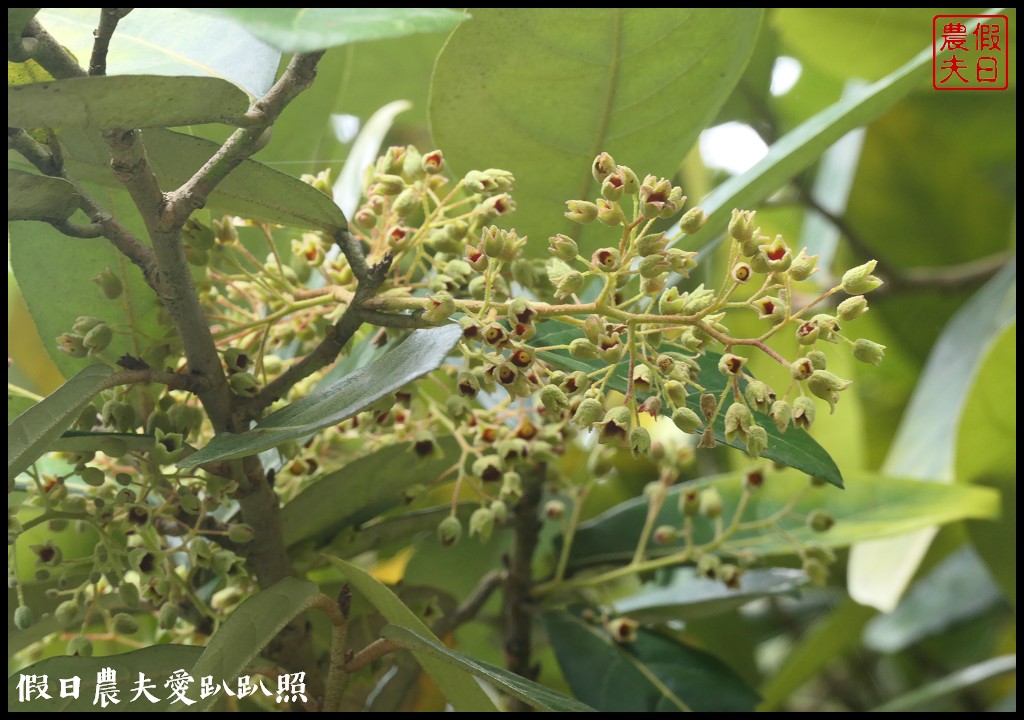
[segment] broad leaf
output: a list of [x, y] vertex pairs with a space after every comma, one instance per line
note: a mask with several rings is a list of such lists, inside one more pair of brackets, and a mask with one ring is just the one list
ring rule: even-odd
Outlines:
[[414, 631], [397, 625], [388, 625], [382, 631], [382, 636], [391, 640], [420, 656], [425, 655], [435, 658], [491, 683], [538, 710], [554, 712], [595, 712], [593, 708], [554, 691], [538, 683], [520, 676], [505, 669], [468, 657]]
[[[338, 558], [327, 556], [331, 563], [340, 569], [353, 588], [376, 608], [390, 623], [410, 629], [422, 637], [437, 641], [429, 629], [390, 589], [356, 566]], [[498, 710], [469, 674], [433, 657], [420, 655], [418, 660], [456, 711], [471, 712], [493, 712]]]
[[13, 422], [15, 418], [42, 399], [9, 383], [8, 396], [8, 421], [9, 425]]
[[[52, 657], [36, 663], [10, 676], [8, 682], [8, 712], [100, 712], [97, 697], [98, 677], [100, 670], [111, 669], [114, 673], [118, 704], [107, 705], [101, 712], [165, 712], [181, 705], [180, 701], [173, 705], [174, 696], [163, 685], [174, 671], [190, 668], [203, 651], [200, 647], [163, 644], [145, 648], [122, 654], [100, 657]], [[48, 677], [47, 693], [51, 699], [42, 699], [33, 694], [30, 701], [24, 701], [19, 684], [28, 675]], [[144, 675], [159, 701], [155, 703], [143, 698], [130, 702], [140, 675]], [[61, 680], [76, 677], [81, 680], [78, 697], [61, 697]], [[191, 699], [198, 696], [198, 685], [185, 695]], [[215, 677], [217, 683], [223, 678]]]
[[64, 179], [45, 176], [9, 169], [8, 174], [8, 221], [35, 220], [50, 222], [59, 222], [65, 220], [73, 214], [78, 207], [79, 194], [70, 183]]
[[[989, 344], [1016, 315], [1016, 264], [1014, 260], [991, 279], [957, 312], [944, 329], [917, 384], [883, 467], [883, 472], [945, 483], [952, 482], [958, 424], [970, 390]], [[853, 548], [850, 558], [848, 580], [850, 595], [857, 601], [888, 612], [894, 609], [917, 569], [938, 529], [925, 525], [919, 533], [896, 538], [868, 542]]]
[[682, 568], [675, 571], [667, 582], [647, 582], [635, 593], [613, 603], [615, 611], [643, 622], [662, 622], [670, 620], [687, 620], [714, 616], [732, 610], [761, 597], [795, 595], [808, 580], [801, 570], [782, 568], [768, 568], [751, 570], [743, 574], [741, 587], [734, 589], [727, 588], [722, 582], [698, 577], [694, 568]]
[[143, 434], [100, 431], [65, 431], [52, 445], [52, 450], [62, 452], [93, 452], [100, 451], [112, 457], [120, 457], [124, 450], [136, 452], [147, 452], [152, 449], [155, 442], [155, 436]]
[[757, 695], [729, 668], [713, 656], [646, 629], [639, 627], [635, 643], [618, 644], [604, 628], [589, 624], [573, 613], [559, 611], [544, 614], [547, 633], [564, 675], [577, 698], [602, 712], [752, 711], [758, 700]]
[[930, 45], [894, 71], [860, 91], [852, 93], [812, 117], [774, 143], [765, 156], [747, 172], [734, 176], [719, 186], [698, 203], [710, 216], [702, 229], [683, 241], [688, 248], [703, 248], [707, 253], [717, 244], [728, 225], [731, 208], [755, 208], [790, 179], [819, 159], [826, 149], [852, 130], [873, 121], [911, 92], [929, 87], [932, 50]]
[[[252, 96], [261, 96], [273, 85], [281, 54], [232, 22], [198, 14], [187, 8], [136, 8], [119, 22], [108, 51], [107, 75], [139, 74], [177, 76], [208, 76], [221, 78], [235, 84]], [[46, 8], [39, 15], [40, 22], [83, 63], [88, 63], [99, 18], [99, 8]]]
[[345, 528], [359, 525], [403, 503], [403, 491], [417, 484], [429, 484], [455, 463], [459, 456], [459, 447], [453, 438], [446, 437], [437, 442], [441, 454], [418, 458], [411, 443], [391, 445], [352, 462], [338, 470], [319, 478], [285, 506], [282, 511], [282, 524], [285, 529], [285, 543], [289, 547], [310, 539], [329, 540]]
[[362, 41], [401, 37], [416, 33], [448, 31], [468, 17], [464, 13], [442, 8], [196, 8], [195, 12], [228, 20], [238, 24], [265, 42], [283, 52], [309, 52]]
[[[115, 332], [111, 343], [104, 351], [105, 356], [115, 358], [126, 353], [142, 357], [156, 368], [166, 364], [168, 330], [159, 320], [160, 307], [156, 296], [143, 279], [141, 272], [105, 238], [87, 239], [68, 237], [45, 223], [11, 223], [9, 229], [11, 267], [44, 347], [64, 376], [68, 377], [95, 360], [91, 358], [76, 358], [59, 350], [55, 338], [70, 331], [79, 316], [90, 316], [102, 319], [112, 327], [124, 327], [124, 332]], [[138, 238], [145, 238], [145, 227], [124, 187], [109, 189], [85, 183], [82, 188]], [[91, 279], [108, 269], [121, 282], [123, 293], [111, 301]], [[105, 155], [106, 174], [112, 176], [109, 169], [109, 155]]]
[[79, 417], [82, 410], [105, 385], [113, 372], [108, 366], [100, 364], [87, 367], [78, 373], [50, 395], [26, 410], [8, 425], [8, 479], [12, 480], [49, 449], [52, 442]]
[[[773, 420], [756, 410], [754, 414], [759, 425], [764, 427], [769, 437], [768, 447], [763, 456], [816, 477], [820, 477], [838, 487], [843, 488], [842, 475], [828, 453], [805, 431], [790, 426], [785, 433], [779, 433]], [[536, 335], [529, 343], [536, 347], [568, 345], [573, 339], [584, 336], [581, 330], [561, 323], [549, 322], [540, 326]], [[700, 368], [697, 381], [708, 392], [720, 397], [726, 386], [727, 380], [717, 367], [720, 354], [709, 352], [697, 358]], [[565, 370], [590, 372], [605, 367], [600, 360], [581, 360], [573, 357], [567, 350], [559, 349], [537, 353], [546, 361]], [[610, 378], [608, 387], [624, 394], [628, 389], [629, 366], [628, 359], [624, 359]], [[745, 445], [738, 438], [728, 441], [725, 436], [724, 423], [724, 411], [717, 416], [714, 426], [717, 441], [745, 451]], [[699, 394], [693, 391], [687, 399], [687, 406], [701, 415]], [[665, 401], [662, 413], [670, 415], [669, 404]]]
[[[563, 218], [565, 199], [593, 199], [600, 190], [590, 171], [594, 156], [605, 150], [640, 174], [670, 175], [730, 94], [750, 57], [761, 22], [761, 12], [748, 9], [615, 8], [533, 9], [470, 8], [473, 19], [456, 28], [438, 59], [432, 82], [430, 117], [433, 138], [457, 173], [490, 166], [514, 172], [518, 209], [512, 221], [520, 233], [539, 241], [558, 232], [594, 234]], [[539, 254], [543, 241], [527, 246]], [[721, 42], [722, 37], [742, 38], [737, 42]]]
[[1016, 415], [1017, 407], [1016, 384], [1016, 325], [1015, 321], [990, 346], [970, 391], [961, 418], [956, 451], [956, 475], [958, 482], [970, 482], [998, 489], [1002, 496], [1002, 515], [994, 522], [968, 521], [967, 530], [973, 545], [1011, 604], [1016, 605]]
[[227, 81], [210, 77], [176, 77], [133, 75], [75, 78], [8, 87], [8, 124], [12, 127], [88, 128], [97, 129], [162, 127], [212, 123], [235, 124], [248, 109], [249, 101], [245, 93]]
[[[255, 161], [247, 160], [222, 181], [209, 198], [208, 206], [214, 210], [256, 220], [301, 228], [320, 229], [330, 233], [347, 225], [344, 215], [328, 196], [300, 180]], [[185, 183], [219, 150], [220, 145], [208, 140], [167, 130], [152, 128], [142, 132], [150, 162], [164, 189], [173, 189]], [[91, 133], [67, 132], [60, 136], [66, 150], [66, 160], [69, 171], [77, 178], [103, 185], [123, 194], [123, 186], [109, 169], [109, 153], [102, 141]]]
[[[307, 609], [319, 590], [313, 582], [289, 577], [253, 595], [238, 606], [210, 638], [208, 644], [189, 672], [193, 679], [211, 675], [215, 680], [233, 680], [290, 621]], [[189, 706], [176, 705], [173, 709], [179, 711], [200, 712], [208, 709], [219, 699], [216, 693]]]
[[[993, 518], [999, 513], [999, 494], [989, 488], [941, 485], [864, 472], [851, 473], [846, 491], [838, 494], [826, 488], [809, 487], [806, 478], [768, 474], [762, 488], [751, 497], [743, 517], [744, 521], [763, 520], [782, 510], [796, 495], [802, 493], [791, 514], [777, 523], [790, 539], [803, 543], [815, 542], [832, 547], [843, 547], [865, 539], [895, 535], [927, 526], [952, 522], [968, 518]], [[570, 567], [627, 561], [631, 558], [647, 513], [647, 500], [638, 496], [578, 526], [570, 556]], [[764, 556], [793, 555], [796, 551], [792, 543], [769, 528], [739, 530], [728, 543], [731, 550], [750, 549]], [[726, 474], [685, 485], [689, 488], [714, 485], [722, 495], [727, 525], [742, 492], [742, 474]], [[671, 490], [655, 524], [682, 527], [682, 517], [678, 507], [678, 496], [684, 486], [677, 486]], [[814, 533], [803, 520], [815, 509], [823, 509], [835, 517], [835, 525], [826, 533]], [[698, 543], [708, 543], [714, 536], [713, 523], [697, 515], [694, 519], [694, 540]], [[654, 557], [679, 551], [684, 541], [679, 540], [649, 552]]]
[[288, 440], [306, 436], [324, 428], [337, 424], [363, 410], [378, 400], [427, 373], [438, 368], [461, 336], [461, 328], [455, 324], [435, 328], [416, 330], [396, 347], [371, 364], [343, 378], [296, 401], [263, 419], [255, 428], [240, 434], [225, 433], [218, 435], [203, 449], [179, 462], [179, 467], [190, 468], [210, 461], [248, 456], [277, 446]]

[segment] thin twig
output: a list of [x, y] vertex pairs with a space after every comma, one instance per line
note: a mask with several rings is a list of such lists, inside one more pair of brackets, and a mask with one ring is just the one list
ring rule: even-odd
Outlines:
[[474, 619], [496, 590], [505, 582], [506, 573], [498, 570], [493, 570], [483, 576], [467, 598], [451, 613], [438, 620], [431, 629], [439, 637], [443, 637], [465, 623]]
[[88, 72], [89, 76], [104, 76], [106, 72], [106, 61], [110, 40], [120, 20], [131, 12], [132, 8], [101, 8], [99, 25], [94, 32], [94, 42]]
[[203, 391], [206, 383], [205, 379], [197, 376], [157, 370], [153, 368], [145, 368], [141, 369], [117, 371], [104, 382], [104, 389], [108, 389], [116, 386], [132, 384], [157, 383], [165, 385], [172, 390], [181, 390], [197, 394]]
[[344, 666], [346, 673], [350, 674], [357, 671], [376, 660], [393, 651], [401, 649], [400, 645], [389, 639], [379, 638], [354, 655]]

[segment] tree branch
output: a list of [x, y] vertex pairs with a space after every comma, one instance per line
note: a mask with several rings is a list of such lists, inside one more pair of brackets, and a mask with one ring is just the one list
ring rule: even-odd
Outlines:
[[205, 379], [197, 376], [157, 370], [153, 368], [143, 368], [141, 369], [125, 370], [115, 373], [106, 380], [103, 389], [108, 389], [119, 385], [153, 383], [165, 384], [170, 390], [181, 390], [196, 394], [202, 392], [206, 383]]
[[[542, 486], [542, 473], [530, 473], [523, 476], [524, 494], [514, 510], [514, 544], [505, 581], [503, 610], [505, 645], [505, 661], [507, 669], [527, 679], [536, 680], [540, 668], [531, 662], [533, 614], [530, 607], [531, 602], [532, 566], [541, 528], [541, 521], [538, 515]], [[530, 712], [532, 708], [516, 698], [511, 698], [509, 710], [516, 712]]]
[[89, 76], [104, 76], [106, 72], [106, 61], [110, 40], [120, 20], [131, 12], [132, 8], [102, 8], [98, 27], [94, 32], [94, 42], [88, 72]]
[[507, 576], [504, 571], [494, 570], [483, 576], [467, 598], [450, 614], [443, 617], [435, 623], [432, 629], [437, 636], [442, 638], [463, 624], [474, 619], [493, 594], [506, 580]]

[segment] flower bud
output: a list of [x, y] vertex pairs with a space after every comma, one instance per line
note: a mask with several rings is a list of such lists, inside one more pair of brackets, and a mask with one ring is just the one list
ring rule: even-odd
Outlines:
[[707, 220], [707, 216], [701, 208], [692, 208], [683, 215], [679, 222], [680, 228], [686, 235], [691, 235], [698, 232]]
[[[623, 195], [624, 178], [621, 174], [616, 172], [609, 175], [602, 181], [601, 190], [602, 199], [612, 203], [617, 203]], [[621, 215], [621, 207], [617, 210]]]
[[731, 219], [728, 226], [728, 232], [731, 237], [740, 242], [747, 242], [753, 237], [754, 227], [753, 222], [756, 212], [754, 211], [741, 211], [737, 209], [733, 209]]
[[745, 438], [746, 450], [748, 456], [754, 459], [758, 458], [768, 447], [768, 438], [767, 431], [762, 427], [755, 424], [750, 427]]
[[27, 630], [34, 624], [34, 614], [31, 608], [25, 605], [19, 605], [14, 612], [14, 623], [17, 628], [21, 630]]
[[563, 234], [558, 234], [549, 238], [549, 252], [557, 258], [567, 262], [572, 261], [578, 254], [578, 247], [576, 242], [571, 238]]
[[820, 560], [815, 558], [806, 558], [803, 563], [802, 567], [803, 571], [808, 577], [811, 584], [818, 587], [823, 587], [827, 586], [830, 574], [828, 566]]
[[740, 586], [740, 580], [742, 575], [742, 571], [738, 566], [731, 564], [722, 564], [719, 570], [719, 577], [725, 586], [730, 589], [738, 589]]
[[113, 619], [113, 631], [122, 635], [130, 635], [136, 633], [139, 629], [139, 624], [135, 617], [127, 613], [117, 613]]
[[792, 409], [789, 403], [784, 400], [779, 400], [773, 403], [769, 412], [769, 416], [775, 423], [779, 433], [784, 433], [788, 426], [792, 418]]
[[851, 295], [862, 295], [880, 287], [883, 283], [880, 279], [871, 274], [874, 270], [877, 264], [877, 260], [870, 260], [869, 262], [849, 270], [843, 275], [841, 283], [843, 290]]
[[721, 559], [717, 556], [712, 554], [704, 554], [699, 558], [696, 568], [696, 572], [699, 577], [709, 580], [717, 580], [719, 576], [719, 572], [722, 565]]
[[542, 510], [544, 517], [549, 520], [554, 521], [560, 520], [564, 515], [566, 509], [564, 504], [561, 500], [553, 499], [546, 502]]
[[650, 255], [642, 258], [638, 264], [638, 269], [642, 278], [651, 279], [669, 271], [669, 265], [666, 259], [660, 255]]
[[868, 311], [868, 303], [862, 294], [847, 299], [840, 303], [836, 309], [836, 315], [839, 320], [848, 321], [855, 319]]
[[488, 218], [505, 216], [515, 211], [516, 205], [511, 196], [507, 193], [501, 193], [487, 198], [480, 206], [480, 211], [483, 216]]
[[777, 235], [773, 241], [759, 246], [757, 253], [751, 259], [751, 263], [754, 269], [765, 274], [772, 272], [781, 273], [789, 269], [792, 259], [792, 254], [781, 235]]
[[232, 244], [237, 242], [239, 238], [237, 230], [234, 224], [234, 220], [229, 214], [220, 219], [213, 219], [212, 225], [216, 239], [219, 243], [226, 245]]
[[165, 630], [169, 630], [173, 628], [177, 621], [180, 615], [180, 610], [176, 604], [168, 602], [161, 605], [158, 615], [158, 628]]
[[826, 532], [834, 526], [835, 521], [832, 515], [823, 509], [818, 509], [811, 512], [807, 518], [807, 524], [809, 528], [818, 533]]
[[608, 624], [608, 630], [615, 642], [619, 644], [631, 644], [637, 641], [639, 623], [629, 618], [621, 617], [611, 620]]
[[244, 523], [237, 523], [229, 526], [228, 531], [228, 537], [231, 542], [242, 544], [250, 542], [255, 537], [255, 532], [252, 526]]
[[502, 479], [502, 464], [500, 458], [496, 455], [485, 455], [476, 459], [472, 465], [472, 474], [486, 482], [495, 482]]
[[744, 489], [751, 493], [759, 491], [764, 486], [764, 473], [760, 470], [750, 470], [745, 474], [743, 483], [744, 485]]
[[697, 266], [697, 253], [690, 251], [684, 251], [678, 248], [671, 248], [664, 252], [666, 258], [672, 271], [677, 273], [685, 278], [689, 276], [689, 271]]
[[815, 370], [807, 381], [807, 386], [814, 395], [829, 402], [831, 408], [833, 412], [835, 404], [838, 400], [838, 393], [848, 388], [853, 381], [845, 380], [834, 374], [826, 370]]
[[761, 319], [769, 319], [776, 323], [785, 319], [787, 306], [777, 297], [769, 296], [761, 298], [753, 303], [754, 308], [758, 311], [758, 314]]
[[681, 514], [687, 516], [694, 516], [699, 512], [700, 497], [698, 489], [692, 488], [684, 488], [680, 491], [678, 501], [678, 509]]
[[592, 170], [593, 176], [598, 183], [603, 183], [607, 177], [617, 170], [616, 164], [611, 155], [606, 152], [603, 152], [596, 156], [592, 166]]
[[450, 547], [455, 545], [460, 539], [462, 532], [462, 527], [458, 518], [452, 515], [450, 515], [440, 522], [437, 531], [439, 540], [443, 546]]
[[586, 338], [576, 338], [569, 343], [569, 351], [572, 357], [579, 359], [595, 359], [598, 355], [598, 349], [596, 345]]
[[410, 215], [416, 210], [421, 207], [423, 196], [421, 191], [415, 187], [407, 187], [399, 193], [392, 204], [392, 211], [399, 217], [404, 218]]
[[118, 593], [123, 604], [130, 609], [137, 609], [140, 603], [140, 591], [136, 584], [129, 582], [122, 582], [118, 588]]
[[789, 267], [789, 276], [794, 281], [803, 281], [816, 271], [817, 267], [818, 255], [808, 256], [806, 253], [806, 248], [803, 248], [793, 259]]
[[570, 403], [568, 398], [562, 389], [555, 385], [545, 385], [540, 392], [540, 399], [544, 406], [556, 416], [561, 417], [569, 408]]
[[428, 300], [426, 309], [423, 314], [424, 319], [434, 324], [440, 324], [445, 322], [456, 310], [455, 299], [448, 293], [443, 291], [428, 296]]
[[77, 636], [69, 640], [66, 651], [66, 655], [74, 657], [91, 657], [93, 654], [93, 644], [89, 638], [82, 636]]
[[815, 416], [815, 409], [813, 400], [805, 396], [800, 396], [795, 399], [793, 403], [792, 420], [794, 426], [807, 430], [812, 426]]
[[767, 412], [775, 399], [775, 394], [765, 383], [757, 380], [752, 380], [747, 385], [745, 392], [745, 397], [748, 403], [760, 412]]
[[730, 442], [737, 436], [746, 439], [749, 430], [754, 423], [752, 415], [748, 407], [744, 404], [740, 402], [734, 402], [727, 409], [724, 422], [726, 439]]
[[402, 175], [412, 181], [423, 178], [425, 175], [422, 165], [422, 156], [416, 147], [410, 145], [406, 147], [406, 152], [402, 162]]
[[[63, 630], [67, 630], [74, 626], [80, 619], [80, 609], [78, 603], [73, 600], [66, 600], [58, 605], [54, 612], [54, 616], [59, 628]], [[136, 607], [138, 603], [138, 599], [136, 597]]]
[[406, 188], [406, 182], [400, 175], [390, 174], [377, 174], [374, 178], [374, 189], [376, 193], [387, 196], [396, 196]]
[[708, 518], [713, 519], [718, 517], [723, 513], [724, 504], [721, 496], [718, 490], [712, 486], [703, 490], [700, 495], [699, 508], [700, 514]]
[[120, 279], [112, 271], [108, 266], [91, 280], [98, 285], [106, 298], [111, 300], [119, 298], [123, 291], [123, 285]]
[[603, 224], [610, 227], [617, 227], [625, 224], [626, 220], [624, 212], [618, 202], [613, 201], [603, 198], [597, 200], [598, 211], [597, 218]]
[[420, 161], [423, 172], [429, 175], [434, 175], [442, 172], [445, 167], [445, 162], [443, 154], [441, 150], [434, 150], [423, 155]]
[[584, 282], [584, 277], [580, 272], [571, 270], [558, 278], [555, 284], [556, 288], [554, 293], [556, 298], [565, 298], [578, 292], [582, 289]]
[[698, 414], [691, 409], [685, 406], [679, 406], [673, 413], [671, 418], [674, 424], [682, 431], [686, 433], [695, 433], [703, 428], [704, 424]]
[[60, 350], [74, 358], [84, 358], [88, 353], [88, 349], [84, 344], [84, 337], [76, 333], [64, 333], [56, 338], [57, 345]]
[[853, 355], [859, 361], [878, 366], [880, 365], [884, 357], [885, 346], [863, 338], [855, 341], [853, 348]]
[[620, 406], [610, 409], [605, 415], [600, 424], [599, 431], [600, 442], [618, 441], [622, 441], [626, 440], [628, 432], [631, 426], [631, 416], [628, 408]]
[[229, 385], [232, 392], [243, 397], [253, 397], [259, 393], [259, 383], [251, 374], [245, 373], [236, 373], [229, 376]]
[[85, 347], [94, 352], [99, 352], [105, 349], [110, 343], [113, 337], [112, 329], [105, 323], [100, 323], [87, 333], [83, 339], [83, 343]]
[[663, 525], [656, 527], [651, 537], [655, 543], [661, 545], [667, 545], [675, 541], [678, 537], [678, 533], [677, 529], [670, 525]]
[[230, 347], [224, 351], [224, 361], [229, 373], [233, 373], [245, 371], [251, 363], [251, 358], [245, 351], [239, 348]]
[[700, 398], [700, 409], [706, 420], [710, 421], [717, 411], [718, 403], [717, 397], [711, 393], [703, 393]]
[[686, 302], [686, 297], [680, 297], [678, 289], [674, 286], [667, 289], [662, 295], [659, 301], [659, 309], [662, 314], [669, 315], [674, 315], [681, 314], [683, 308]]
[[793, 362], [790, 366], [791, 375], [794, 380], [801, 381], [805, 380], [810, 377], [815, 368], [811, 359], [804, 357]]
[[619, 269], [621, 265], [621, 256], [617, 248], [609, 247], [601, 248], [595, 251], [592, 256], [592, 262], [601, 270], [608, 272], [613, 272]]
[[631, 196], [637, 194], [640, 188], [640, 182], [637, 176], [633, 170], [627, 166], [621, 165], [617, 165], [617, 172], [620, 173], [623, 179], [623, 190], [625, 195]]
[[469, 521], [469, 531], [470, 537], [478, 535], [482, 543], [486, 543], [489, 539], [492, 533], [495, 522], [495, 517], [493, 512], [488, 507], [480, 507], [473, 512]]
[[582, 429], [586, 429], [590, 427], [601, 418], [604, 412], [604, 408], [600, 401], [593, 398], [584, 398], [580, 403], [573, 416], [572, 422]]
[[651, 449], [651, 438], [649, 433], [645, 428], [638, 426], [634, 426], [629, 432], [628, 441], [631, 453], [635, 457], [648, 454]]
[[598, 206], [594, 203], [588, 201], [578, 200], [570, 200], [565, 202], [568, 209], [563, 215], [570, 220], [582, 224], [587, 224], [592, 222], [598, 218]]
[[729, 353], [723, 354], [718, 363], [718, 368], [719, 372], [728, 377], [735, 377], [741, 375], [743, 367], [748, 359], [746, 358]]

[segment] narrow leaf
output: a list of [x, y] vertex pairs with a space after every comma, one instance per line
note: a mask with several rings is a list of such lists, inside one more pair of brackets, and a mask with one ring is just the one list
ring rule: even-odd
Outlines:
[[381, 398], [439, 367], [461, 336], [461, 329], [456, 324], [418, 330], [376, 361], [303, 398], [268, 416], [253, 429], [241, 434], [224, 433], [215, 437], [207, 446], [179, 463], [179, 467], [188, 468], [210, 461], [248, 456], [277, 446], [288, 440], [305, 436], [339, 423], [361, 411]]
[[[435, 64], [430, 101], [430, 121], [433, 138], [457, 173], [491, 166], [514, 172], [519, 206], [513, 221], [520, 234], [543, 239], [558, 232], [594, 234], [562, 217], [567, 199], [594, 199], [599, 189], [590, 167], [598, 152], [607, 151], [642, 176], [647, 173], [669, 176], [732, 91], [750, 57], [761, 22], [761, 10], [714, 8], [630, 8], [539, 8], [527, 12], [514, 8], [470, 8], [473, 19], [455, 29]], [[722, 43], [722, 36], [743, 38], [742, 42]], [[531, 243], [528, 248], [543, 248], [543, 243]]]
[[[765, 428], [769, 437], [768, 447], [763, 456], [816, 477], [823, 478], [836, 487], [843, 487], [842, 475], [829, 454], [806, 432], [791, 426], [785, 433], [779, 433], [773, 420], [756, 410], [754, 414], [758, 424]], [[584, 336], [581, 330], [561, 323], [549, 322], [540, 326], [530, 344], [537, 347], [568, 345], [573, 339]], [[727, 380], [717, 367], [720, 354], [709, 352], [697, 358], [700, 367], [697, 382], [708, 392], [720, 397], [726, 387]], [[569, 371], [580, 370], [590, 372], [605, 367], [600, 360], [581, 360], [573, 357], [566, 349], [539, 352], [540, 357], [556, 366]], [[628, 388], [629, 359], [621, 361], [609, 380], [609, 388], [624, 394]], [[714, 426], [716, 441], [745, 451], [745, 445], [737, 438], [730, 441], [725, 438], [724, 412], [718, 414]], [[693, 392], [687, 399], [687, 406], [701, 416], [699, 394]], [[669, 402], [664, 401], [662, 412], [667, 415], [671, 414]]]
[[[248, 598], [238, 606], [210, 638], [208, 644], [189, 672], [193, 679], [211, 675], [216, 680], [231, 680], [237, 677], [242, 671], [291, 620], [306, 610], [320, 589], [312, 582], [288, 577]], [[171, 709], [177, 711], [200, 712], [207, 710], [217, 701], [217, 695], [213, 694], [189, 706], [176, 705]]]
[[455, 463], [459, 455], [458, 445], [451, 436], [438, 441], [439, 454], [426, 457], [418, 457], [411, 443], [395, 444], [365, 456], [317, 480], [286, 505], [282, 511], [282, 524], [285, 529], [285, 543], [289, 547], [309, 539], [328, 540], [345, 528], [359, 525], [403, 503], [403, 491], [414, 485], [430, 483]]
[[[411, 629], [421, 637], [438, 642], [429, 629], [390, 589], [356, 566], [338, 558], [326, 556], [329, 561], [340, 569], [353, 588], [375, 607], [390, 623]], [[419, 656], [420, 663], [456, 711], [471, 712], [496, 712], [495, 706], [472, 677], [465, 672], [454, 668], [447, 663], [430, 656]]]
[[682, 568], [675, 571], [667, 583], [648, 582], [635, 593], [613, 603], [615, 611], [646, 623], [704, 618], [727, 612], [761, 597], [794, 595], [809, 580], [801, 570], [782, 568], [768, 568], [751, 570], [743, 574], [741, 587], [734, 589], [727, 588], [722, 582], [698, 577], [694, 568]]
[[[983, 487], [942, 485], [864, 472], [852, 473], [846, 492], [839, 494], [824, 488], [810, 487], [805, 478], [788, 475], [768, 475], [761, 489], [750, 498], [742, 519], [746, 523], [772, 517], [798, 496], [791, 513], [777, 523], [789, 539], [802, 543], [815, 542], [831, 547], [844, 547], [861, 540], [895, 535], [927, 526], [952, 522], [968, 518], [992, 518], [999, 513], [999, 493]], [[604, 563], [619, 563], [630, 561], [647, 513], [647, 500], [639, 497], [627, 501], [580, 525], [576, 533], [570, 557], [570, 567]], [[740, 530], [728, 540], [731, 550], [751, 549], [763, 556], [786, 556], [797, 552], [792, 543], [768, 527]], [[742, 475], [735, 473], [710, 478], [684, 486], [688, 489], [714, 485], [722, 495], [728, 526], [730, 509], [735, 508], [742, 493]], [[682, 516], [678, 508], [678, 495], [684, 487], [678, 486], [671, 490], [655, 524], [682, 527]], [[808, 528], [803, 519], [816, 508], [830, 512], [836, 522], [829, 532], [817, 533]], [[714, 524], [699, 516], [694, 519], [694, 542], [707, 543], [715, 537]], [[677, 552], [684, 546], [679, 539], [648, 554], [655, 556]]]
[[640, 627], [635, 642], [621, 644], [614, 641], [606, 629], [587, 623], [578, 616], [564, 611], [545, 613], [543, 621], [563, 674], [577, 698], [602, 712], [752, 711], [758, 700], [757, 695], [734, 672], [715, 657]]
[[900, 712], [911, 711], [922, 706], [942, 699], [989, 679], [1016, 671], [1016, 654], [995, 657], [956, 671], [938, 680], [915, 689], [874, 709], [873, 712]]
[[39, 12], [40, 8], [8, 8], [8, 39], [9, 57], [13, 55], [17, 55], [23, 52], [21, 45], [21, 39], [23, 30], [30, 20]]
[[122, 76], [75, 78], [8, 87], [8, 125], [14, 127], [88, 128], [95, 129], [162, 127], [215, 123], [236, 124], [249, 107], [249, 100], [245, 93], [227, 81], [208, 77]]
[[76, 374], [50, 395], [26, 410], [8, 425], [8, 479], [12, 480], [49, 449], [51, 442], [58, 438], [79, 416], [82, 410], [103, 387], [113, 372], [107, 365], [91, 365]]
[[464, 13], [442, 8], [196, 8], [195, 11], [205, 15], [229, 20], [243, 27], [254, 35], [282, 52], [310, 52], [356, 42], [401, 37], [416, 33], [448, 31], [468, 17]]
[[[110, 669], [114, 671], [116, 692], [120, 701], [118, 705], [109, 705], [103, 712], [144, 710], [148, 712], [165, 712], [173, 708], [171, 701], [175, 697], [164, 689], [164, 683], [175, 670], [191, 667], [202, 652], [202, 647], [163, 644], [126, 653], [101, 657], [51, 657], [31, 665], [10, 676], [8, 680], [8, 712], [96, 712], [100, 709], [97, 701], [98, 675], [101, 670]], [[19, 686], [23, 677], [31, 675], [48, 677], [49, 700], [32, 695], [31, 700], [26, 700]], [[158, 699], [156, 703], [140, 700], [130, 704], [140, 673], [156, 688], [152, 691]], [[74, 678], [81, 679], [78, 697], [60, 697], [60, 679]], [[198, 695], [197, 688], [185, 697]]]
[[[1014, 260], [993, 277], [964, 304], [947, 324], [935, 345], [904, 414], [883, 467], [884, 472], [945, 483], [953, 480], [957, 430], [973, 381], [984, 358], [985, 348], [1016, 316], [1016, 264]], [[891, 539], [868, 542], [853, 548], [849, 561], [848, 584], [851, 598], [887, 612], [894, 609], [918, 568], [937, 530], [926, 525], [919, 533]]]
[[[107, 54], [107, 75], [145, 74], [149, 75], [218, 77], [236, 85], [252, 96], [261, 96], [273, 85], [281, 54], [256, 38], [243, 28], [228, 20], [201, 15], [188, 8], [136, 8], [119, 22]], [[93, 33], [98, 23], [98, 10], [91, 8], [46, 8], [39, 15], [39, 22], [82, 62], [88, 62], [94, 40]]]
[[65, 220], [77, 210], [79, 196], [71, 183], [61, 178], [56, 178], [10, 169], [8, 173], [8, 221], [29, 220], [36, 220], [48, 222], [57, 222]]
[[[710, 217], [702, 229], [684, 241], [689, 248], [702, 248], [708, 253], [719, 241], [730, 219], [729, 212], [732, 208], [755, 208], [791, 178], [818, 160], [827, 148], [851, 131], [873, 121], [911, 92], [928, 88], [933, 48], [928, 46], [903, 65], [860, 91], [851, 93], [807, 120], [774, 143], [766, 155], [747, 172], [734, 176], [719, 186], [701, 201], [700, 205]], [[968, 27], [969, 33], [979, 21], [973, 21]]]
[[593, 708], [502, 668], [468, 657], [414, 631], [397, 625], [387, 625], [381, 632], [382, 636], [417, 654], [430, 656], [490, 682], [538, 710], [554, 712], [595, 712]]

